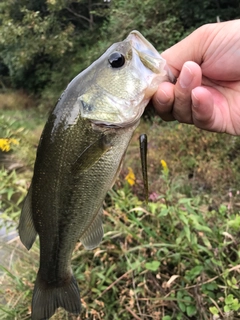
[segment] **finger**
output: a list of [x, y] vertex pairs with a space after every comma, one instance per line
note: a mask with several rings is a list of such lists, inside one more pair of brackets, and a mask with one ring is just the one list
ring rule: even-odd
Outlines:
[[168, 121], [177, 120], [181, 122], [189, 123], [193, 123], [192, 118], [192, 110], [191, 93], [192, 89], [201, 84], [201, 69], [196, 63], [192, 62], [186, 62], [181, 73], [176, 85], [171, 84], [165, 82], [159, 85], [158, 91], [156, 93], [153, 98], [153, 104], [157, 112], [163, 120]]
[[201, 85], [202, 79], [202, 74], [200, 66], [192, 61], [189, 61], [184, 64], [174, 90], [175, 97], [174, 104], [172, 112], [173, 117], [180, 122], [192, 124], [193, 123], [192, 114], [192, 100], [191, 93], [194, 88]]
[[158, 115], [165, 121], [172, 121], [176, 119], [172, 116], [172, 111], [174, 99], [174, 87], [175, 87], [172, 83], [166, 82], [164, 82], [159, 85], [158, 90], [152, 99], [153, 105]]
[[214, 99], [212, 93], [204, 87], [196, 87], [192, 92], [192, 100], [193, 104], [192, 109], [192, 113], [193, 123], [198, 127], [210, 131], [220, 132], [224, 132], [224, 122], [225, 124], [224, 118], [219, 108], [214, 105]]

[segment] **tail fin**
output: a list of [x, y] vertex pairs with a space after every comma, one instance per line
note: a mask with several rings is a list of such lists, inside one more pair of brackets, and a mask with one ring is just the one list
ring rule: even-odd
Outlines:
[[69, 312], [75, 314], [79, 314], [81, 307], [80, 299], [80, 295], [77, 283], [74, 277], [72, 276], [69, 281], [62, 286], [57, 286], [53, 287], [52, 284], [49, 288], [46, 284], [42, 284], [41, 281], [40, 275], [38, 274], [35, 285], [32, 302], [32, 320], [46, 320], [50, 318], [55, 312], [58, 307], [62, 307]]

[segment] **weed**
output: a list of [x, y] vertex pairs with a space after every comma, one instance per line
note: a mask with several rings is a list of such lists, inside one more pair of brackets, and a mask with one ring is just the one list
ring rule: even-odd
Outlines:
[[[192, 127], [175, 124], [160, 124], [157, 119], [150, 124], [146, 122], [142, 124], [134, 136], [121, 174], [114, 187], [107, 195], [104, 205], [104, 222], [105, 236], [100, 246], [92, 251], [87, 251], [78, 243], [72, 257], [73, 270], [81, 290], [82, 312], [79, 319], [102, 320], [159, 319], [166, 320], [175, 319], [179, 320], [192, 319], [206, 320], [215, 319], [238, 319], [240, 315], [240, 296], [239, 292], [240, 278], [239, 231], [239, 173], [237, 169], [238, 161], [232, 160], [236, 152], [237, 139], [231, 137], [203, 132]], [[30, 319], [30, 301], [37, 270], [38, 252], [38, 243], [28, 252], [22, 248], [18, 250], [21, 259], [17, 259], [10, 265], [5, 266], [1, 289], [5, 302], [0, 305], [0, 320]], [[22, 198], [26, 192], [28, 176], [18, 171], [1, 169], [1, 199], [5, 212], [3, 216], [4, 221], [18, 218]], [[149, 131], [149, 186], [150, 194], [148, 204], [143, 203], [144, 195], [139, 163], [138, 136], [140, 131]], [[78, 319], [69, 315], [64, 311], [60, 310], [52, 319]], [[16, 124], [12, 123], [8, 137], [12, 137]], [[128, 173], [135, 177], [134, 182], [129, 184], [129, 177], [125, 179]], [[14, 149], [12, 153], [13, 158], [18, 159], [18, 154]], [[26, 143], [20, 139], [19, 149]], [[23, 184], [18, 184], [19, 179], [25, 179]], [[37, 139], [29, 136], [30, 141]]]

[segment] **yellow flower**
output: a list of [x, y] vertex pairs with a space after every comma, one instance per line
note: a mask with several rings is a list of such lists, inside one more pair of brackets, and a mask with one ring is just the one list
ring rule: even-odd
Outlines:
[[8, 140], [10, 141], [9, 142], [16, 145], [19, 145], [19, 141], [16, 139], [12, 138]]
[[168, 174], [169, 170], [167, 164], [165, 160], [162, 160], [160, 161], [163, 169], [164, 174]]
[[127, 181], [132, 187], [135, 183], [135, 175], [132, 169], [132, 168], [129, 167], [128, 170], [129, 171], [126, 177], [125, 176], [125, 180], [127, 180]]
[[165, 160], [161, 160], [161, 164], [163, 168], [164, 169], [168, 169], [167, 162], [166, 164]]
[[0, 139], [0, 149], [3, 151], [8, 152], [10, 149], [10, 144], [8, 140], [10, 139]]
[[5, 151], [3, 152], [8, 152], [11, 148], [11, 144], [13, 144], [18, 145], [19, 143], [19, 141], [13, 138], [9, 139], [6, 139], [0, 138], [0, 150]]

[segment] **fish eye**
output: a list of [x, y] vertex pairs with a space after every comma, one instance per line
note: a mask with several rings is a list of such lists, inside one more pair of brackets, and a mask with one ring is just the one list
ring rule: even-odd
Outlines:
[[125, 62], [125, 58], [121, 53], [117, 52], [114, 52], [109, 56], [108, 61], [110, 64], [112, 68], [119, 68], [123, 66]]

